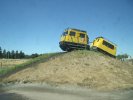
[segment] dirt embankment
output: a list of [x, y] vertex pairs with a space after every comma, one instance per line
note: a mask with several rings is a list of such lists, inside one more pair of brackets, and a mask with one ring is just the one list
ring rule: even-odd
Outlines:
[[83, 86], [91, 88], [100, 89], [113, 89], [128, 88], [133, 87], [133, 66], [130, 65], [126, 63], [124, 63], [118, 60], [111, 58], [100, 53], [95, 52], [91, 51], [72, 51], [74, 52], [66, 53], [56, 58], [52, 58], [48, 61], [43, 63], [39, 63], [38, 65], [27, 68], [14, 74], [3, 79], [2, 81], [7, 83], [8, 82], [22, 82], [24, 83], [31, 82], [47, 83], [56, 85], [61, 84], [66, 84]]

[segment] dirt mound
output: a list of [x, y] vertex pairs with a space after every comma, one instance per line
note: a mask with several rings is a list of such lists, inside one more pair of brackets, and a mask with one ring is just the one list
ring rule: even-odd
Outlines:
[[12, 75], [4, 79], [3, 78], [3, 82], [25, 82], [23, 83], [30, 82], [41, 82], [56, 84], [65, 84], [85, 86], [90, 88], [101, 89], [113, 89], [124, 88], [133, 87], [133, 66], [115, 59], [104, 55], [103, 54], [91, 51], [86, 51], [82, 50], [84, 51], [75, 51], [68, 53], [66, 53], [56, 58], [52, 58], [48, 61], [43, 63], [41, 63], [35, 66], [27, 68]]

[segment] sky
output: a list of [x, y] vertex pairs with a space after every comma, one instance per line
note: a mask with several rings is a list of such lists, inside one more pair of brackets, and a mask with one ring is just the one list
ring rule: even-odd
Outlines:
[[37, 53], [41, 53], [58, 52], [62, 51], [59, 47], [59, 43], [60, 37], [64, 30], [69, 27], [71, 28], [75, 28], [87, 31], [88, 34], [91, 42], [98, 36], [102, 36], [113, 42], [118, 45], [117, 54], [121, 54], [126, 53], [132, 56], [133, 57], [133, 21], [133, 0], [0, 0], [0, 45], [3, 49], [10, 50], [21, 50], [25, 52], [27, 54]]

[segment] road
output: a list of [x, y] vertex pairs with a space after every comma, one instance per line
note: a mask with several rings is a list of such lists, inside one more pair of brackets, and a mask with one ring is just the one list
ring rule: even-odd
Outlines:
[[86, 88], [72, 87], [68, 86], [62, 87], [57, 87], [42, 85], [35, 85], [32, 84], [28, 85], [16, 85], [5, 87], [0, 89], [0, 100], [133, 100], [133, 90], [113, 91], [103, 92], [94, 90], [84, 89]]

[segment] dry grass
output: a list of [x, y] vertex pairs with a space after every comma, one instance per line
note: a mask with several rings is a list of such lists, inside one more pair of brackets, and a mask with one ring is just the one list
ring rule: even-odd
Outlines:
[[28, 59], [0, 59], [0, 67], [3, 67], [1, 68], [6, 67], [10, 67], [24, 63], [30, 60]]
[[98, 53], [91, 51], [76, 51], [68, 53], [67, 53], [63, 55], [56, 58], [52, 58], [48, 61], [44, 63], [41, 63], [36, 66], [29, 68], [28, 68], [10, 76], [4, 79], [3, 78], [3, 82], [42, 82], [58, 84], [69, 84], [83, 86], [91, 88], [100, 89], [115, 89], [128, 88], [133, 87], [133, 66], [115, 59], [111, 58], [100, 53]]

